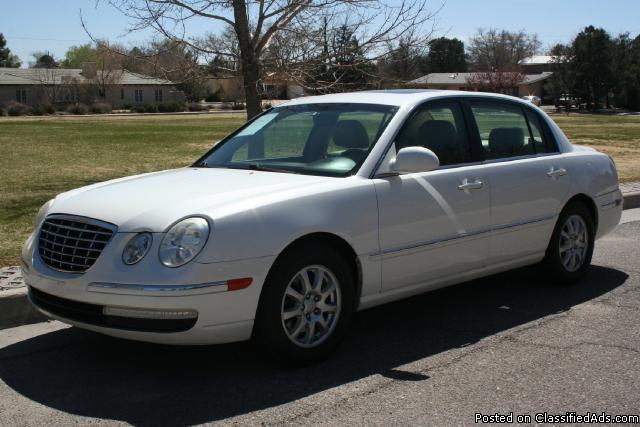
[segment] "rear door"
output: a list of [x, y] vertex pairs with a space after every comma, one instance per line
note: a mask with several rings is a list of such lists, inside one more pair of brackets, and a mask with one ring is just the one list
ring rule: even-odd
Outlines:
[[569, 172], [538, 112], [531, 108], [515, 102], [491, 99], [474, 99], [467, 101], [477, 128], [476, 136], [480, 139], [485, 160], [487, 178], [491, 184], [491, 223], [492, 231], [489, 262], [494, 263], [522, 260], [543, 253], [548, 243], [556, 218], [569, 187]]
[[462, 103], [457, 100], [428, 102], [416, 111], [403, 126], [392, 148], [393, 152], [408, 146], [422, 146], [430, 149], [439, 156], [441, 167], [434, 171], [382, 177], [374, 179], [378, 199], [379, 215], [379, 234], [382, 262], [382, 290], [387, 291], [414, 286], [424, 286], [439, 279], [460, 275], [485, 265], [489, 246], [488, 242], [490, 222], [490, 190], [483, 166], [469, 138], [469, 132]]

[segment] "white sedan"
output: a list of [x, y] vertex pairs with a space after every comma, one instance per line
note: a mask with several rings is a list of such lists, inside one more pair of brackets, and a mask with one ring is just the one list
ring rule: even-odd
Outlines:
[[41, 207], [35, 226], [22, 251], [22, 267], [32, 303], [48, 316], [82, 328], [124, 338], [170, 344], [211, 344], [253, 339], [266, 351], [285, 361], [310, 362], [326, 356], [342, 340], [355, 311], [464, 281], [535, 263], [550, 279], [562, 285], [579, 281], [588, 270], [595, 240], [611, 231], [620, 221], [622, 200], [614, 163], [607, 155], [571, 144], [555, 123], [533, 104], [502, 95], [440, 91], [395, 90], [338, 94], [296, 99], [262, 114], [224, 139], [189, 167], [113, 180], [62, 193]]

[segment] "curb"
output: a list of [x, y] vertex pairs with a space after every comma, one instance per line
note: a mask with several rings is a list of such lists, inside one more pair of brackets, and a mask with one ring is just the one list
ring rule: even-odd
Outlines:
[[632, 192], [623, 194], [623, 208], [624, 210], [629, 209], [639, 208], [640, 206], [640, 191], [636, 192]]
[[[29, 301], [27, 295], [27, 289], [22, 280], [20, 267], [8, 267], [6, 268], [0, 268], [0, 330], [7, 328], [28, 324], [49, 320], [33, 307]], [[623, 210], [640, 208], [640, 192], [631, 192], [623, 194]]]
[[45, 321], [48, 319], [32, 306], [27, 296], [27, 288], [23, 287], [2, 292], [0, 296], [0, 330], [17, 326]]

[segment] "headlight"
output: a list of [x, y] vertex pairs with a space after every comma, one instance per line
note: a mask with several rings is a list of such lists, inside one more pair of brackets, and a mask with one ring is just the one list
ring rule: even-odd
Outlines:
[[193, 259], [202, 249], [206, 243], [209, 235], [209, 227], [208, 223], [204, 218], [196, 217], [192, 217], [183, 220], [173, 226], [165, 235], [160, 245], [159, 252], [159, 257], [162, 264], [168, 267], [178, 267], [187, 263]]
[[147, 253], [151, 247], [153, 239], [151, 233], [145, 232], [138, 234], [131, 238], [123, 250], [122, 257], [123, 262], [128, 265], [132, 265], [140, 261]]
[[48, 211], [54, 200], [55, 199], [50, 199], [52, 200], [47, 201], [39, 210], [36, 216], [34, 224], [34, 229], [37, 229], [44, 220], [48, 212]]

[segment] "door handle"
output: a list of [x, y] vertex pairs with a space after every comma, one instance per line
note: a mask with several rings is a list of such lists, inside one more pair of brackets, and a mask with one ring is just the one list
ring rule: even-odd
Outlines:
[[465, 178], [462, 183], [462, 184], [457, 186], [459, 190], [468, 192], [470, 190], [474, 190], [479, 189], [483, 187], [483, 183], [481, 180], [469, 181], [469, 180]]
[[553, 166], [549, 172], [547, 172], [548, 177], [555, 178], [566, 175], [567, 173], [566, 169], [563, 168], [555, 169]]

